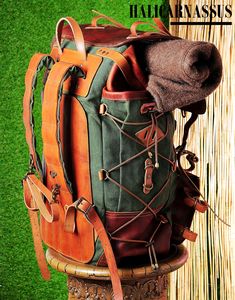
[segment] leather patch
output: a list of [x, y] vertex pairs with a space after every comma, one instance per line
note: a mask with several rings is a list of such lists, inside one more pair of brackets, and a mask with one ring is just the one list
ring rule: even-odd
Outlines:
[[162, 139], [165, 135], [159, 127], [156, 127], [155, 124], [153, 128], [152, 125], [150, 125], [139, 131], [135, 134], [136, 136], [146, 147], [152, 145], [155, 141], [155, 136], [157, 133], [157, 139], [158, 141]]
[[[71, 88], [74, 89], [74, 94], [78, 95], [79, 96], [85, 97], [88, 95], [92, 82], [97, 71], [102, 62], [102, 57], [90, 54], [88, 54], [87, 58], [87, 62], [85, 63], [81, 61], [78, 55], [78, 52], [73, 50], [68, 49], [64, 49], [59, 61], [63, 61], [73, 63], [78, 66], [82, 66], [81, 67], [85, 72], [86, 76], [83, 80], [83, 78], [79, 78], [77, 82], [75, 87]], [[71, 86], [71, 80], [70, 78], [65, 81], [64, 86], [64, 91], [66, 91], [70, 90]]]

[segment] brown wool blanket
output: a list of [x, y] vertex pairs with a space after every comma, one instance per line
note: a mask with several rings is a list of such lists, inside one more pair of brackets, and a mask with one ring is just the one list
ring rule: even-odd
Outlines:
[[160, 42], [145, 46], [144, 50], [145, 62], [149, 76], [147, 87], [147, 89], [152, 95], [154, 97], [157, 104], [157, 109], [161, 112], [170, 111], [199, 101], [211, 94], [220, 83], [222, 74], [222, 64], [221, 57], [217, 49], [213, 44], [206, 42], [195, 42], [181, 39], [183, 40], [172, 40]]

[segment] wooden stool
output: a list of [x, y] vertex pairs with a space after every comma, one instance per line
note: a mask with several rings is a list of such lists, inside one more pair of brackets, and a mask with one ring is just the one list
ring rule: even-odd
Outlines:
[[[162, 300], [167, 299], [167, 290], [168, 274], [184, 265], [188, 257], [187, 249], [183, 245], [179, 245], [173, 256], [159, 263], [159, 268], [155, 271], [149, 266], [133, 268], [119, 268], [119, 275], [122, 282], [122, 286], [125, 300], [129, 300], [158, 299]], [[81, 264], [67, 258], [52, 249], [48, 249], [45, 255], [50, 266], [59, 271], [68, 274], [68, 284], [69, 300], [81, 299], [98, 300], [112, 300], [112, 289], [110, 279], [109, 271], [107, 267], [99, 267], [87, 264]]]

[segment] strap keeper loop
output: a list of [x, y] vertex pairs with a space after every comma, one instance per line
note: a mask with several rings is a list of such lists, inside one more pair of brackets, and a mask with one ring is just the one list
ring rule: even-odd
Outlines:
[[98, 171], [98, 176], [100, 181], [106, 181], [104, 180], [108, 179], [109, 174], [107, 170], [103, 169], [102, 169]]

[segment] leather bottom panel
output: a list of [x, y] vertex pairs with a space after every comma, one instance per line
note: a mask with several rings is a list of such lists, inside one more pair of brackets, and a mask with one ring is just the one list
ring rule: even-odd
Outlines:
[[[147, 242], [151, 242], [152, 235], [153, 244], [156, 253], [159, 258], [166, 257], [169, 253], [170, 248], [171, 228], [169, 222], [160, 224], [160, 220], [159, 216], [155, 217], [151, 212], [145, 212], [125, 227], [119, 230], [117, 229], [119, 228], [134, 218], [139, 212], [112, 212], [108, 211], [106, 214], [106, 228], [112, 238], [111, 241], [114, 253], [119, 266], [130, 264], [134, 264], [140, 260], [146, 260], [149, 262]], [[98, 265], [106, 265], [105, 259], [102, 255], [98, 262]], [[154, 236], [155, 229], [156, 231]]]

